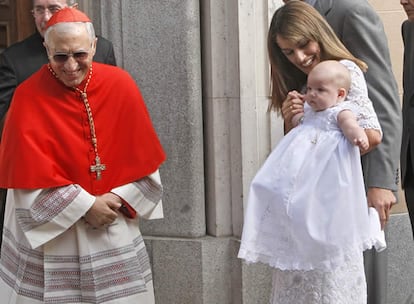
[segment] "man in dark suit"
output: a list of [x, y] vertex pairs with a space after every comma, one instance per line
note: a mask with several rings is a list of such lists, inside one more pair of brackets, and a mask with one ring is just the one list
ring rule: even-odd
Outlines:
[[[393, 74], [387, 40], [381, 20], [367, 0], [304, 0], [315, 7], [327, 21], [340, 39], [352, 54], [366, 62], [369, 68], [365, 75], [367, 82], [369, 96], [372, 101], [380, 122], [383, 132], [383, 139], [381, 144], [374, 150], [362, 157], [362, 162], [365, 182], [367, 190], [367, 198], [369, 205], [376, 208], [380, 216], [382, 228], [389, 219], [390, 209], [397, 201], [397, 196], [399, 176], [398, 169], [399, 165], [401, 134], [401, 110], [397, 84]], [[365, 266], [368, 288], [368, 304], [386, 304], [387, 276], [387, 258], [386, 251], [378, 254], [373, 250], [364, 253]]]
[[414, 234], [414, 0], [400, 0], [400, 2], [407, 14], [408, 19], [402, 25], [402, 36], [404, 44], [403, 84], [403, 133], [401, 149], [401, 173], [402, 185], [405, 191], [405, 196], [410, 218], [413, 232]]
[[[401, 177], [407, 206], [411, 223], [413, 235], [414, 235], [414, 0], [399, 0], [407, 15], [408, 19], [402, 23], [402, 37], [404, 44], [403, 80], [403, 108], [402, 112], [403, 116], [403, 132], [401, 150]], [[411, 294], [404, 303], [409, 304], [414, 304], [414, 289]]]
[[[69, 5], [68, 0], [33, 0], [33, 8], [32, 12], [36, 26], [37, 32], [24, 40], [9, 47], [0, 54], [0, 133], [2, 129], [5, 116], [9, 107], [15, 90], [17, 86], [29, 77], [43, 65], [49, 62], [46, 50], [43, 44], [43, 38], [46, 23], [55, 12]], [[93, 60], [107, 64], [116, 65], [115, 57], [112, 43], [102, 37], [98, 37], [97, 42], [96, 52]], [[1, 246], [4, 214], [4, 205], [6, 192], [5, 189], [0, 189], [0, 244]]]

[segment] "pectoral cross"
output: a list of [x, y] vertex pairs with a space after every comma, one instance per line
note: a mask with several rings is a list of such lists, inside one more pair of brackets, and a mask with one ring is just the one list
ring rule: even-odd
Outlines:
[[105, 170], [106, 169], [106, 165], [105, 164], [101, 164], [100, 157], [98, 156], [96, 156], [95, 161], [95, 165], [91, 165], [90, 167], [90, 171], [94, 173], [95, 171], [96, 173], [96, 179], [99, 180], [101, 179], [101, 171]]

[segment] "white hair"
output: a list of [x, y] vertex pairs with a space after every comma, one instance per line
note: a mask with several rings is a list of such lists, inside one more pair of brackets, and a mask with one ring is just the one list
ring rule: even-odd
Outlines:
[[[63, 1], [67, 4], [65, 5], [71, 6], [77, 3], [76, 2], [75, 0], [65, 0]], [[35, 0], [32, 1], [33, 5], [35, 5]]]
[[44, 38], [46, 45], [49, 45], [50, 40], [49, 35], [50, 32], [54, 31], [59, 34], [60, 33], [64, 34], [65, 33], [70, 33], [77, 29], [80, 24], [83, 24], [85, 27], [89, 36], [91, 43], [95, 40], [96, 36], [95, 35], [95, 31], [92, 23], [90, 22], [62, 22], [51, 26], [47, 29], [44, 35]]

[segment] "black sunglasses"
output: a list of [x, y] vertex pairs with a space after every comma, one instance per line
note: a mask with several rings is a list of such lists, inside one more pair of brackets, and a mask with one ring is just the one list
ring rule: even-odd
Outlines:
[[89, 52], [85, 51], [78, 51], [80, 52], [68, 53], [58, 53], [52, 56], [51, 56], [55, 62], [60, 63], [64, 63], [70, 58], [68, 57], [72, 57], [77, 61], [83, 61], [87, 59], [89, 54]]

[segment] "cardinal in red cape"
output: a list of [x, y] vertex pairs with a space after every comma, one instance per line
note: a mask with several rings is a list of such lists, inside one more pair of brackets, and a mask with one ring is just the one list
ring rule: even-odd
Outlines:
[[[137, 86], [128, 73], [116, 67], [112, 67], [94, 62], [82, 81], [77, 87], [81, 90], [85, 89], [90, 106], [95, 127], [100, 159], [105, 166], [105, 170], [101, 172], [102, 179], [96, 180], [96, 173], [89, 171], [94, 164], [96, 156], [91, 139], [89, 120], [79, 92], [60, 81], [48, 65], [43, 66], [29, 81], [22, 83], [14, 95], [5, 125], [0, 148], [0, 187], [7, 188], [30, 189], [56, 187], [75, 183], [80, 185], [93, 194], [101, 194], [109, 191], [112, 187], [131, 182], [154, 172], [166, 158], [153, 127], [142, 97]], [[58, 23], [76, 10], [65, 9], [49, 21], [48, 26]], [[83, 16], [80, 20], [85, 22], [87, 17]]]
[[155, 302], [149, 259], [139, 227], [138, 218], [154, 219], [162, 218], [162, 187], [158, 170], [166, 158], [137, 85], [130, 75], [120, 68], [93, 62], [96, 46], [96, 40], [93, 25], [85, 14], [74, 8], [65, 8], [54, 14], [48, 22], [44, 43], [50, 61], [16, 89], [5, 123], [0, 146], [0, 188], [8, 188], [0, 263], [0, 294], [6, 303], [122, 303], [150, 304]]

